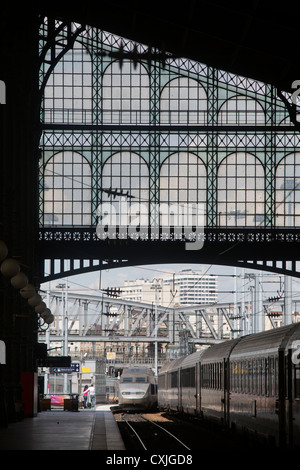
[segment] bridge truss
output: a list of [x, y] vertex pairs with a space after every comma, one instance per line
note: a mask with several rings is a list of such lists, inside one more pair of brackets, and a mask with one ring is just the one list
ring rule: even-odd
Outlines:
[[255, 317], [263, 317], [263, 324], [262, 329], [275, 327], [277, 320], [285, 324], [285, 304], [284, 299], [280, 300], [263, 302], [251, 305], [247, 303], [223, 303], [212, 305], [198, 305], [175, 307], [169, 307], [137, 302], [97, 295], [73, 293], [55, 290], [44, 293], [44, 297], [53, 312], [55, 320], [46, 330], [40, 330], [40, 342], [47, 341], [48, 344], [67, 341], [74, 344], [82, 343], [87, 344], [104, 343], [108, 346], [125, 343], [154, 344], [156, 342], [172, 348], [183, 349], [187, 353], [192, 345], [207, 345], [217, 343], [226, 339], [257, 331]]

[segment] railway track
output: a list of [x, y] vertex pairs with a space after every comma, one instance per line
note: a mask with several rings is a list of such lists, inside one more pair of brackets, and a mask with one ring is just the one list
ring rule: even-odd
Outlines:
[[172, 450], [191, 451], [190, 447], [178, 437], [169, 428], [171, 423], [167, 420], [164, 420], [159, 423], [142, 414], [136, 413], [132, 414], [128, 413], [122, 413], [118, 421], [128, 446], [132, 449], [148, 451]]
[[114, 415], [120, 430], [126, 450], [145, 451], [160, 453], [161, 452], [183, 453], [184, 454], [194, 451], [201, 452], [212, 452], [224, 450], [229, 451], [247, 451], [251, 448], [256, 450], [261, 448], [258, 442], [243, 437], [232, 433], [228, 433], [221, 428], [212, 426], [206, 422], [196, 421], [194, 422], [162, 412], [134, 412], [131, 410], [123, 411], [119, 410], [114, 412]]

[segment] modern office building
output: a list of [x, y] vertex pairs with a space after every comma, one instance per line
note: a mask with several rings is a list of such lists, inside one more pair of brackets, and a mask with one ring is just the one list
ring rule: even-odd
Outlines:
[[203, 274], [201, 271], [195, 271], [191, 269], [185, 269], [175, 275], [164, 280], [164, 284], [176, 289], [179, 297], [178, 301], [180, 305], [203, 304], [209, 304], [217, 302], [218, 298], [218, 276], [214, 275]]
[[205, 274], [200, 271], [195, 271], [191, 269], [186, 269], [167, 277], [155, 278], [151, 280], [146, 279], [128, 280], [124, 282], [124, 286], [121, 287], [121, 297], [127, 300], [139, 302], [155, 303], [155, 290], [157, 297], [157, 303], [164, 306], [192, 305], [193, 304], [211, 304], [217, 302], [218, 298], [218, 276]]

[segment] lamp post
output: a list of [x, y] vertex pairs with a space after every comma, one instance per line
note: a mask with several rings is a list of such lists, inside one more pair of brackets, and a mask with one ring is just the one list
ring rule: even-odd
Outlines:
[[[62, 290], [62, 304], [63, 308], [62, 317], [62, 323], [64, 334], [63, 352], [63, 356], [68, 356], [68, 308], [67, 304], [68, 300], [68, 284], [62, 283], [64, 284], [59, 284], [55, 287], [63, 289]], [[64, 377], [64, 393], [67, 394], [68, 392], [67, 374], [65, 372]], [[64, 288], [65, 290], [65, 296], [64, 293]]]
[[[290, 179], [285, 179], [283, 184], [282, 184], [281, 188], [288, 192], [283, 201], [288, 201], [288, 215], [287, 224], [289, 227], [293, 227], [293, 218], [296, 214], [296, 204], [297, 198], [296, 189], [298, 192], [300, 181], [295, 178], [288, 178]], [[293, 323], [292, 308], [292, 278], [288, 275], [284, 275], [284, 304], [283, 325], [287, 325]]]
[[155, 319], [154, 326], [154, 334], [155, 340], [154, 338], [155, 352], [155, 363], [154, 367], [155, 371], [155, 376], [159, 375], [158, 374], [158, 348], [157, 325], [157, 290], [161, 288], [160, 284], [156, 283], [151, 286], [151, 289], [155, 289], [155, 316], [154, 321]]

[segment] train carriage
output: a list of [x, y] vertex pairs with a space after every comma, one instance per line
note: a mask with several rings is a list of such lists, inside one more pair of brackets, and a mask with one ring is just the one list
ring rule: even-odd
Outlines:
[[200, 382], [201, 392], [199, 401], [201, 402], [200, 413], [203, 417], [227, 426], [229, 421], [229, 387], [228, 378], [229, 358], [232, 350], [239, 341], [239, 339], [235, 339], [217, 344], [205, 350], [201, 358], [200, 373]]
[[158, 379], [158, 404], [160, 408], [181, 411], [188, 414], [199, 415], [208, 420], [217, 422], [231, 429], [244, 430], [284, 448], [300, 447], [300, 323], [299, 323], [223, 342], [165, 365], [160, 371]]
[[197, 376], [198, 378], [197, 369], [200, 358], [203, 352], [201, 351], [171, 362], [161, 368], [158, 378], [158, 400], [160, 407], [174, 411], [182, 411], [187, 413], [196, 414], [199, 407], [197, 403], [199, 396], [199, 382], [197, 385]]
[[297, 365], [292, 363], [293, 346], [294, 342], [300, 339], [300, 324], [294, 324], [245, 337], [236, 345], [230, 357], [230, 423], [231, 427], [235, 426], [274, 441], [278, 445], [285, 445], [292, 446], [294, 438], [299, 445], [299, 399], [295, 393], [297, 389], [295, 381], [296, 377]]
[[158, 375], [158, 402], [161, 408], [170, 409], [168, 410], [176, 411], [178, 410], [179, 402], [179, 370], [182, 359], [178, 359], [164, 365], [161, 369]]
[[180, 384], [179, 403], [179, 407], [180, 411], [191, 414], [197, 414], [197, 400], [199, 396], [199, 388], [197, 382], [197, 371], [199, 375], [198, 365], [199, 367], [199, 360], [203, 352], [196, 352], [184, 358], [181, 364], [180, 375]]

